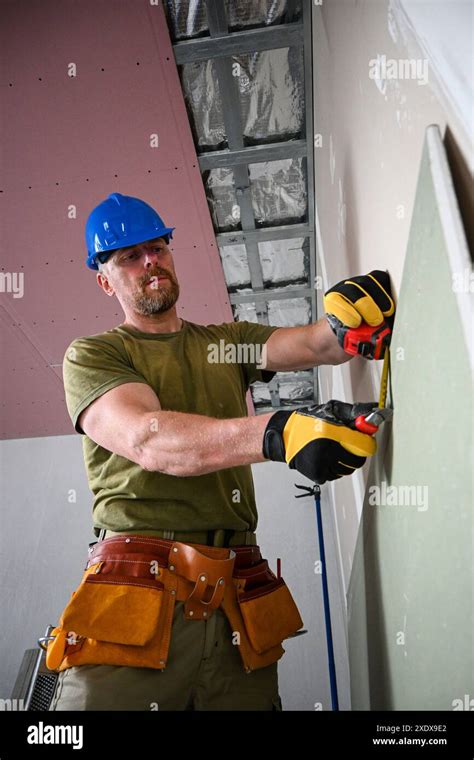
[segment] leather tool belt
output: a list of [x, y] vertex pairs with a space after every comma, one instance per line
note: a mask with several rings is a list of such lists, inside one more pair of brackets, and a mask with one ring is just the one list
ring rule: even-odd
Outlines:
[[283, 578], [274, 575], [256, 545], [221, 548], [136, 535], [106, 538], [89, 548], [89, 557], [80, 585], [73, 593], [47, 646], [46, 666], [58, 672], [71, 667], [86, 664], [102, 664], [165, 669], [168, 657], [175, 603], [182, 600], [184, 615], [188, 620], [206, 620], [219, 608], [227, 615], [234, 641], [239, 649], [244, 668], [248, 672], [264, 667], [280, 659], [284, 652], [282, 641], [295, 634], [303, 625], [298, 609]]

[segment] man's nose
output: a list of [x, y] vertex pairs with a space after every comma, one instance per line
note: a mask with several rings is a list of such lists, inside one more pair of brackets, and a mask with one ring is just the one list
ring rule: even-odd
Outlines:
[[159, 252], [147, 251], [147, 249], [144, 253], [144, 262], [146, 267], [148, 268], [156, 264], [156, 261], [159, 256]]

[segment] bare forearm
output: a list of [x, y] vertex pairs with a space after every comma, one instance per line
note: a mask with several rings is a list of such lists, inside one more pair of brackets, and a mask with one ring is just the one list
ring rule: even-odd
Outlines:
[[139, 463], [145, 469], [182, 477], [200, 475], [231, 467], [246, 465], [265, 461], [262, 451], [263, 434], [272, 413], [250, 417], [227, 419], [218, 419], [200, 415], [160, 410], [144, 414], [137, 430], [135, 449]]
[[339, 365], [353, 358], [343, 350], [339, 344], [325, 317], [313, 324], [301, 327], [283, 328], [274, 332], [265, 344], [266, 356], [265, 368], [270, 370], [283, 371], [291, 371], [305, 369], [322, 365]]

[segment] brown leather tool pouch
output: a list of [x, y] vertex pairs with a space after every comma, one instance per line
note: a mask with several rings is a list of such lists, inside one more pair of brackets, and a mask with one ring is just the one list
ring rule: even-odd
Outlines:
[[237, 641], [245, 669], [249, 671], [264, 667], [280, 659], [284, 652], [281, 642], [293, 635], [304, 625], [292, 596], [283, 578], [277, 578], [270, 569], [267, 560], [263, 560], [253, 567], [239, 570], [234, 578], [234, 590], [226, 594], [222, 606], [227, 615], [234, 634], [238, 633]]
[[150, 573], [151, 560], [144, 556], [122, 554], [110, 557], [87, 568], [80, 583], [63, 612], [59, 625], [52, 633], [56, 638], [48, 645], [46, 664], [49, 669], [60, 671], [73, 666], [87, 664], [104, 664], [154, 668], [161, 669], [165, 667], [168, 653], [175, 600], [176, 578], [168, 574], [166, 569], [158, 567], [155, 574]]
[[88, 564], [78, 588], [73, 592], [47, 647], [46, 666], [57, 671], [84, 664], [100, 664], [163, 669], [167, 663], [176, 600], [183, 601], [184, 617], [190, 620], [207, 620], [219, 607], [226, 614], [245, 668], [249, 672], [266, 666], [280, 659], [284, 652], [282, 641], [295, 633], [303, 624], [294, 600], [283, 579], [276, 577], [262, 557], [258, 546], [238, 546], [227, 549], [155, 538], [131, 535], [126, 537], [112, 537], [98, 543], [90, 553]]

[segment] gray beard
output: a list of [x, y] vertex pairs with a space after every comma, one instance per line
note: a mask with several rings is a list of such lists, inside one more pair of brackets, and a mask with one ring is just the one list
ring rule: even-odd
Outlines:
[[178, 299], [179, 295], [179, 286], [174, 282], [170, 280], [168, 282], [169, 286], [159, 291], [155, 291], [153, 295], [143, 294], [138, 294], [134, 299], [133, 306], [136, 312], [144, 316], [165, 312], [174, 306]]

